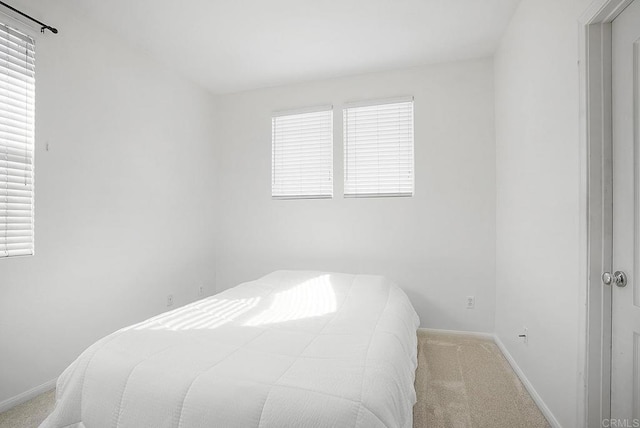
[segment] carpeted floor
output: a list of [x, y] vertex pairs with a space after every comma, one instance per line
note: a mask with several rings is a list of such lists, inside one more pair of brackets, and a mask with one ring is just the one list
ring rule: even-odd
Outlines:
[[[545, 428], [549, 425], [497, 347], [491, 340], [469, 336], [429, 332], [421, 330], [418, 334], [418, 369], [416, 375], [416, 388], [418, 401], [414, 408], [414, 428]], [[50, 391], [35, 398], [0, 415], [0, 428], [36, 428], [54, 407], [54, 391]]]
[[415, 384], [418, 397], [418, 401], [414, 407], [414, 428], [534, 428], [550, 426], [499, 349], [492, 340], [478, 337], [420, 331], [418, 333], [418, 367]]
[[41, 422], [46, 418], [53, 409], [55, 402], [55, 390], [51, 390], [5, 412], [0, 414], [0, 428], [33, 428], [38, 427]]

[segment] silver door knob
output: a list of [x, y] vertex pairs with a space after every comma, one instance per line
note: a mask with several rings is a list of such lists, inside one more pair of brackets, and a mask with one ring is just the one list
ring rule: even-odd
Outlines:
[[606, 272], [602, 274], [602, 280], [605, 285], [610, 285], [614, 282], [617, 287], [625, 287], [627, 284], [627, 277], [625, 273], [621, 271], [617, 271], [612, 274], [610, 272]]

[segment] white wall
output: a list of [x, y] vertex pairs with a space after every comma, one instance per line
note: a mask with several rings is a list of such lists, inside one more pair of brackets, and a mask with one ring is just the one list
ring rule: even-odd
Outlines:
[[[383, 274], [396, 281], [406, 290], [421, 318], [422, 325], [435, 328], [492, 332], [494, 327], [495, 281], [495, 164], [493, 66], [492, 59], [482, 59], [253, 91], [218, 98], [220, 151], [218, 156], [220, 177], [216, 196], [224, 208], [219, 217], [217, 269], [218, 291], [278, 269], [310, 269]], [[342, 104], [349, 101], [399, 96], [415, 95], [415, 196], [411, 198], [345, 199], [342, 195]], [[335, 197], [331, 200], [271, 200], [271, 112], [279, 110], [326, 104], [334, 104], [334, 133]], [[465, 309], [466, 295], [476, 296], [476, 310]]]
[[[579, 153], [578, 18], [588, 4], [588, 0], [523, 0], [504, 36], [495, 60], [496, 102], [497, 238], [496, 333], [560, 424], [565, 427], [577, 427], [579, 307], [579, 265]], [[524, 325], [529, 329], [528, 345], [520, 344], [517, 337]]]
[[11, 4], [42, 17], [59, 28], [60, 34], [38, 37], [36, 48], [37, 65], [36, 110], [36, 256], [0, 260], [0, 403], [57, 376], [78, 354], [94, 341], [116, 329], [166, 310], [166, 296], [174, 292], [176, 306], [196, 299], [200, 283], [211, 293], [215, 290], [214, 236], [215, 212], [215, 176], [212, 98], [200, 89], [126, 47], [115, 38], [80, 22], [63, 2], [38, 2], [37, 10], [32, 2], [21, 0]]

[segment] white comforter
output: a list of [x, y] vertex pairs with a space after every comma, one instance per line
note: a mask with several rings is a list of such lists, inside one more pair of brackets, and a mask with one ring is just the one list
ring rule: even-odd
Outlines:
[[419, 320], [405, 293], [398, 287], [381, 277], [375, 276], [306, 272], [279, 271], [111, 334], [88, 348], [58, 379], [56, 409], [40, 427], [135, 427], [208, 427], [317, 427], [410, 428], [412, 424], [412, 407], [415, 402], [414, 377], [416, 366], [416, 330]]

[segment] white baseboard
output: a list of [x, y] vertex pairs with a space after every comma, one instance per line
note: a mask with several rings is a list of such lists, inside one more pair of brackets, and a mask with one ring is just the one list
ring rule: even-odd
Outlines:
[[535, 389], [516, 362], [497, 335], [494, 335], [494, 341], [509, 363], [529, 393], [532, 398], [543, 414], [549, 423], [554, 428], [562, 428], [562, 427]]
[[418, 330], [435, 333], [447, 334], [456, 335], [461, 335], [482, 338], [487, 339], [494, 340], [494, 334], [490, 333], [482, 332], [460, 331], [456, 330], [450, 330], [427, 328], [419, 328]]
[[54, 388], [56, 384], [57, 378], [46, 382], [45, 383], [35, 387], [18, 395], [1, 402], [0, 403], [0, 413], [4, 412], [37, 396]]

